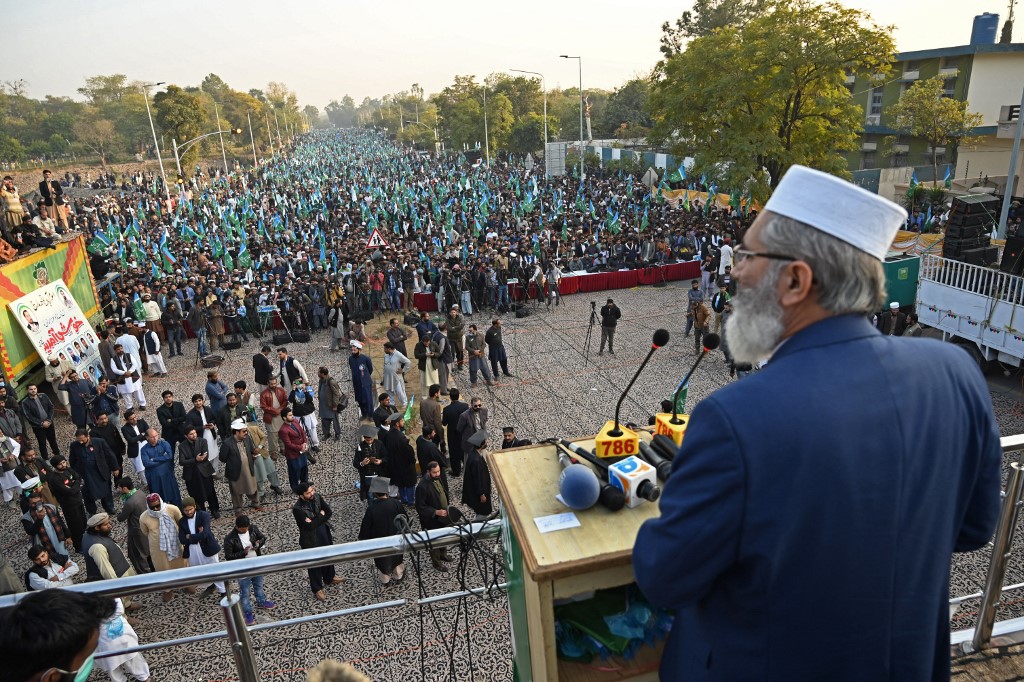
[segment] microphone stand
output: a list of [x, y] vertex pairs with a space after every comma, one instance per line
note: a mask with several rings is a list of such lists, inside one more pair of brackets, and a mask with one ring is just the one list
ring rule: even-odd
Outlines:
[[[657, 343], [652, 343], [651, 349], [641, 364], [617, 402], [615, 414], [615, 424], [613, 429], [607, 433], [612, 437], [618, 437], [624, 435], [619, 424], [619, 417], [622, 403], [640, 374], [648, 363], [654, 352], [661, 346]], [[658, 331], [664, 333], [667, 341], [668, 334], [662, 330]]]
[[720, 342], [720, 337], [716, 334], [708, 334], [704, 336], [706, 340], [703, 346], [702, 351], [678, 388], [673, 395], [673, 414], [670, 423], [674, 425], [680, 425], [684, 423], [678, 416], [678, 402], [679, 396], [682, 391], [688, 384], [688, 382], [699, 365], [712, 349], [717, 348]]

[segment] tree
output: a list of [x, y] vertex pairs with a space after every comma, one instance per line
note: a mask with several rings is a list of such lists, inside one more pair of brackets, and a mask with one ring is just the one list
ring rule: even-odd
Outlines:
[[[513, 153], [522, 154], [529, 152], [536, 152], [544, 148], [544, 118], [542, 114], [531, 112], [516, 120], [513, 125], [507, 143], [507, 150]], [[556, 136], [558, 131], [558, 119], [549, 115], [548, 120], [548, 132], [550, 138]]]
[[791, 165], [802, 164], [840, 175], [847, 174], [842, 152], [855, 149], [864, 114], [852, 101], [846, 86], [847, 71], [873, 79], [887, 74], [894, 47], [889, 30], [876, 26], [865, 13], [831, 2], [817, 6], [808, 0], [774, 0], [769, 11], [739, 28], [727, 27], [692, 41], [684, 51], [665, 60], [650, 94], [650, 106], [655, 122], [652, 140], [669, 144], [677, 157], [694, 156], [696, 172], [705, 173], [723, 188], [752, 190], [756, 198], [764, 198]]
[[[598, 125], [601, 137], [610, 136], [635, 138], [644, 136], [653, 125], [653, 121], [648, 110], [648, 102], [650, 91], [650, 79], [636, 78], [625, 83], [611, 94]], [[622, 135], [622, 130], [628, 130], [628, 134]]]
[[[887, 109], [886, 114], [890, 126], [900, 134], [924, 139], [931, 147], [931, 160], [935, 181], [939, 178], [938, 171], [937, 148], [942, 147], [953, 150], [963, 144], [970, 144], [975, 140], [969, 133], [983, 123], [982, 114], [968, 112], [969, 103], [944, 96], [944, 81], [947, 76], [937, 76], [932, 78], [917, 81], [903, 93], [898, 102]], [[897, 137], [887, 137], [884, 146], [891, 150], [896, 141]]]
[[662, 23], [662, 33], [660, 50], [665, 57], [671, 57], [681, 52], [684, 39], [712, 35], [717, 28], [741, 27], [750, 20], [764, 13], [769, 0], [695, 0], [692, 10], [685, 12], [676, 21], [674, 26], [667, 22]]
[[319, 123], [320, 117], [319, 109], [315, 106], [311, 105], [307, 105], [301, 110], [308, 120], [311, 127], [315, 126]]
[[15, 97], [25, 97], [28, 89], [28, 82], [24, 79], [18, 79], [5, 81], [2, 86], [4, 91]]
[[348, 127], [354, 125], [356, 121], [356, 109], [354, 101], [351, 96], [346, 94], [340, 103], [336, 100], [332, 100], [324, 110], [331, 124], [338, 127]]
[[120, 99], [130, 91], [127, 76], [123, 74], [115, 74], [108, 76], [99, 75], [87, 78], [85, 86], [77, 89], [79, 93], [86, 97], [89, 104], [99, 107]]
[[204, 79], [200, 85], [200, 89], [205, 92], [210, 94], [215, 99], [219, 100], [232, 90], [224, 80], [216, 74], [210, 73]]
[[100, 118], [94, 114], [76, 120], [73, 127], [77, 140], [99, 156], [101, 166], [106, 167], [107, 161], [111, 148], [115, 146], [118, 140], [114, 125], [110, 120]]
[[[154, 98], [154, 116], [161, 130], [176, 139], [183, 142], [197, 137], [202, 134], [209, 118], [202, 105], [202, 101], [197, 95], [186, 92], [178, 86], [170, 85], [166, 90], [156, 94]], [[199, 158], [199, 149], [194, 145], [181, 158], [182, 169], [190, 168]]]

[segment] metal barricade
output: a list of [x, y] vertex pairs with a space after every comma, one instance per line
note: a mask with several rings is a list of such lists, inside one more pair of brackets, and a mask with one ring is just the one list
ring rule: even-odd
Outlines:
[[[150, 573], [123, 578], [77, 584], [63, 589], [113, 597], [123, 597], [281, 572], [288, 572], [339, 563], [348, 563], [426, 549], [455, 546], [469, 534], [478, 538], [496, 538], [500, 533], [500, 522], [495, 519], [486, 522], [419, 532], [416, 539], [408, 542], [401, 536], [397, 536], [319, 547], [252, 558]], [[250, 632], [263, 631], [369, 611], [398, 607], [411, 603], [424, 604], [505, 589], [507, 585], [503, 583], [414, 600], [401, 599], [246, 627], [238, 594], [229, 594], [220, 600], [220, 605], [226, 624], [226, 630], [147, 644], [96, 655], [100, 658], [187, 644], [221, 638], [228, 638], [240, 682], [258, 682], [260, 677]], [[0, 609], [13, 606], [30, 592], [0, 597]]]

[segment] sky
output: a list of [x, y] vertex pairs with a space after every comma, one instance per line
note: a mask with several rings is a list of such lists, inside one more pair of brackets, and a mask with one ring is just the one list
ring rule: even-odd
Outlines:
[[[577, 60], [559, 59], [559, 54], [581, 55], [583, 87], [613, 89], [632, 77], [649, 72], [660, 56], [658, 49], [662, 22], [675, 20], [693, 1], [631, 0], [476, 2], [457, 0], [371, 2], [367, 0], [223, 0], [160, 2], [153, 0], [47, 0], [42, 16], [35, 2], [19, 2], [5, 8], [5, 31], [0, 81], [25, 79], [30, 97], [53, 95], [76, 97], [87, 76], [123, 73], [132, 79], [197, 86], [208, 73], [216, 73], [237, 91], [264, 87], [270, 81], [283, 81], [297, 94], [300, 104], [320, 107], [349, 93], [356, 101], [408, 89], [416, 82], [430, 95], [451, 83], [455, 74], [483, 77], [493, 72], [520, 69], [543, 73], [548, 87], [574, 87], [580, 79]], [[1000, 14], [1000, 28], [1010, 0], [973, 0], [957, 3], [947, 0], [843, 0], [844, 5], [867, 12], [880, 26], [892, 25], [899, 52], [968, 44], [974, 15], [987, 11]], [[1024, 42], [1024, 28], [1017, 26], [1014, 42]]]

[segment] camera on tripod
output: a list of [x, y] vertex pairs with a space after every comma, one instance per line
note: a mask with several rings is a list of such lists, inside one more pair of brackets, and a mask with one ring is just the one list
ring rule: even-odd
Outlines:
[[590, 303], [592, 310], [596, 310], [596, 303], [595, 301], [591, 301]]

